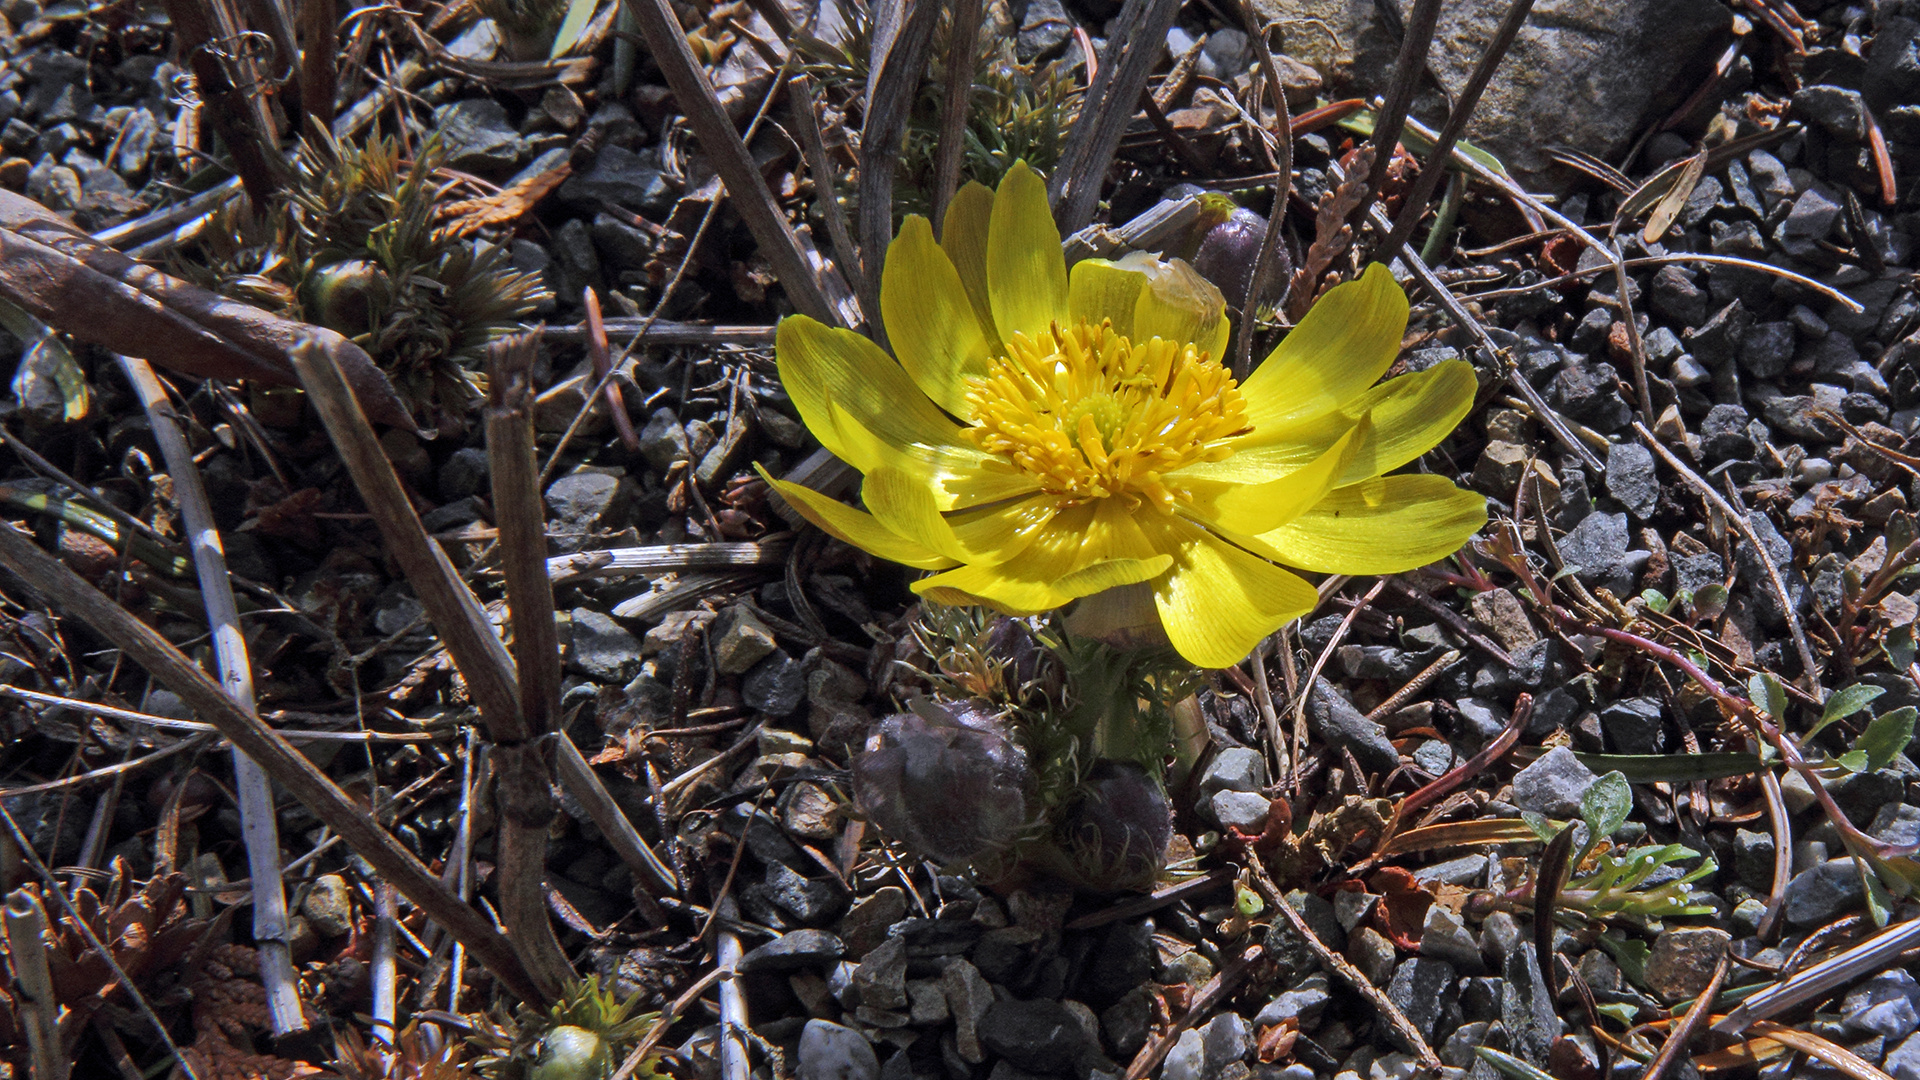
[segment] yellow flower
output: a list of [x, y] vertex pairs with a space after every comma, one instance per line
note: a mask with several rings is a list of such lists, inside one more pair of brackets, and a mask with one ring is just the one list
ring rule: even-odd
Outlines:
[[1471, 406], [1476, 381], [1470, 365], [1455, 360], [1374, 386], [1396, 356], [1409, 312], [1405, 295], [1382, 266], [1330, 291], [1245, 382], [1237, 384], [1220, 361], [1230, 331], [1220, 292], [1184, 263], [1141, 254], [1066, 266], [1041, 179], [1017, 162], [996, 192], [972, 183], [951, 203], [940, 242], [924, 218], [910, 216], [887, 252], [879, 307], [898, 363], [865, 337], [800, 316], [785, 318], [776, 335], [779, 375], [804, 421], [825, 447], [862, 472], [865, 513], [797, 484], [770, 481], [809, 520], [834, 536], [883, 558], [935, 572], [912, 587], [929, 600], [1031, 615], [1126, 585], [1147, 593], [1171, 643], [1185, 659], [1204, 668], [1237, 664], [1264, 637], [1315, 605], [1315, 587], [1277, 564], [1323, 573], [1374, 574], [1408, 570], [1450, 554], [1485, 522], [1484, 500], [1433, 474], [1381, 475], [1417, 458], [1451, 432]]

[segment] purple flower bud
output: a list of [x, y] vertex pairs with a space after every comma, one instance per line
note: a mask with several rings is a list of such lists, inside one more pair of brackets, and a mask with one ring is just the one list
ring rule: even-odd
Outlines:
[[[1221, 290], [1229, 305], [1242, 312], [1246, 310], [1254, 272], [1267, 225], [1267, 219], [1255, 211], [1234, 207], [1224, 221], [1212, 226], [1204, 235], [1192, 262], [1194, 269]], [[1277, 246], [1266, 284], [1268, 292], [1277, 291], [1291, 274], [1291, 265], [1284, 246]]]
[[1005, 722], [974, 703], [916, 699], [909, 706], [914, 711], [890, 715], [879, 723], [869, 749], [857, 756], [852, 765], [855, 798], [863, 811], [879, 828], [923, 856], [942, 862], [957, 862], [1010, 843], [1026, 823], [1026, 789], [1031, 777], [1024, 751], [1009, 738]]
[[1160, 786], [1136, 763], [1107, 760], [1095, 764], [1081, 798], [1068, 809], [1062, 825], [1061, 837], [1090, 886], [1118, 889], [1141, 885], [1152, 880], [1164, 866], [1165, 851], [1172, 838], [1171, 806]]
[[1039, 678], [1041, 665], [1041, 648], [1024, 622], [1006, 617], [998, 617], [987, 629], [985, 646], [989, 656], [1005, 665], [1006, 690], [1015, 695]]

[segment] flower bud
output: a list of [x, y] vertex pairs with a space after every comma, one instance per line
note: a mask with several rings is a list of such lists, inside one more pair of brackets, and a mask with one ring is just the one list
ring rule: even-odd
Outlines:
[[924, 856], [943, 863], [961, 861], [1010, 843], [1026, 822], [1026, 792], [1031, 776], [1024, 751], [1010, 739], [1005, 721], [974, 703], [917, 699], [910, 703], [911, 712], [891, 715], [881, 721], [867, 749], [855, 758], [852, 768], [855, 799], [865, 814], [882, 830]]
[[1114, 889], [1140, 886], [1152, 881], [1165, 866], [1165, 850], [1173, 837], [1171, 807], [1162, 789], [1137, 763], [1106, 760], [1094, 765], [1082, 795], [1065, 813], [1061, 834], [1064, 845], [1090, 886]]
[[[1229, 305], [1242, 313], [1246, 310], [1256, 265], [1268, 223], [1265, 217], [1254, 211], [1236, 206], [1220, 221], [1205, 232], [1192, 262], [1193, 268], [1202, 276], [1218, 287]], [[1291, 274], [1291, 263], [1283, 245], [1277, 245], [1264, 291], [1270, 294], [1283, 285]]]

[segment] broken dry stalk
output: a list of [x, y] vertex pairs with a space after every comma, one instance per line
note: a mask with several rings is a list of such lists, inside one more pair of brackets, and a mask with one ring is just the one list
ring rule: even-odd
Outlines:
[[[122, 355], [116, 358], [140, 401], [172, 480], [205, 606], [221, 684], [239, 709], [256, 712], [252, 668], [220, 536], [195, 458], [162, 384], [147, 361]], [[264, 770], [236, 747], [232, 755], [236, 796], [248, 862], [253, 904], [253, 935], [275, 1036], [280, 1037], [307, 1029], [289, 946], [290, 935], [277, 820], [270, 782]]]
[[10, 964], [17, 992], [16, 998], [31, 1055], [33, 1080], [65, 1080], [69, 1074], [68, 1058], [62, 1047], [59, 1029], [61, 1008], [54, 989], [48, 958], [50, 931], [47, 914], [32, 889], [23, 887], [8, 895], [5, 907], [5, 926]]

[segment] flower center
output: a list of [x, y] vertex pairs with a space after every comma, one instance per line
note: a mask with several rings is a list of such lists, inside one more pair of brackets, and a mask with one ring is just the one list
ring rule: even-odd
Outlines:
[[1082, 320], [1064, 329], [1056, 322], [1037, 342], [1015, 332], [1006, 355], [991, 362], [987, 376], [970, 380], [968, 396], [973, 423], [964, 433], [980, 449], [999, 455], [1040, 480], [1043, 488], [1073, 502], [1124, 495], [1170, 512], [1185, 492], [1166, 475], [1190, 463], [1223, 460], [1233, 452], [1225, 440], [1248, 431], [1246, 408], [1234, 379], [1218, 362], [1190, 345], [1156, 339], [1137, 344], [1115, 333], [1105, 320], [1097, 325]]

